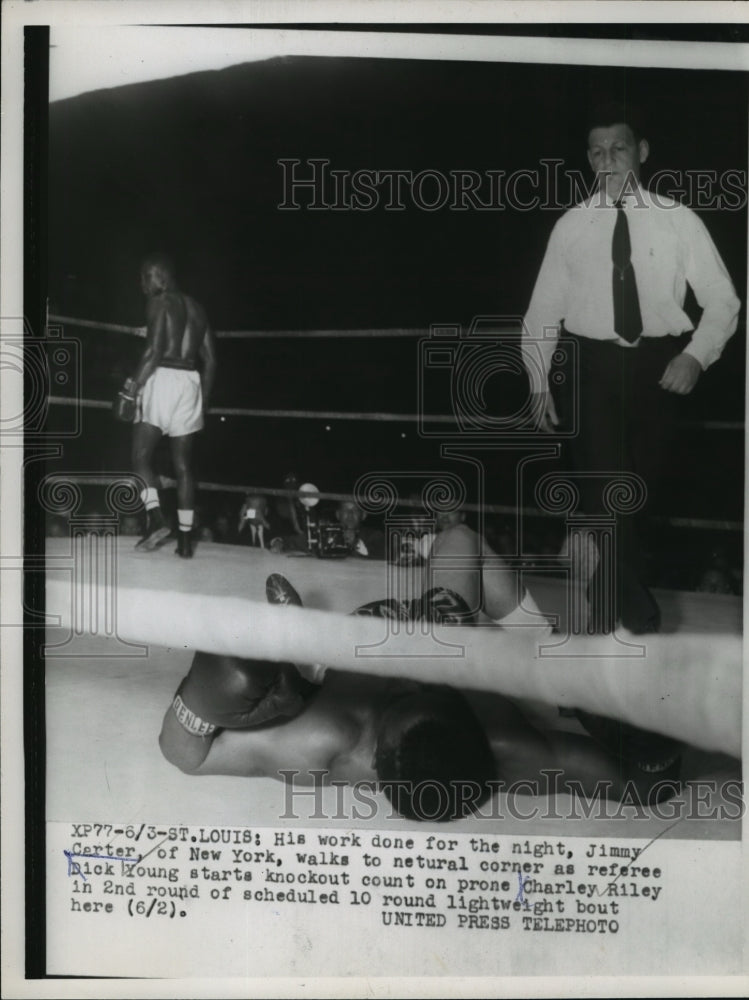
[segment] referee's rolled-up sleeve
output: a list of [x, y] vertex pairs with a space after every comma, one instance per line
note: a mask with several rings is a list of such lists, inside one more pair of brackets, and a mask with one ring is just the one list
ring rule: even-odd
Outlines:
[[697, 215], [690, 211], [684, 214], [685, 238], [689, 247], [686, 277], [703, 312], [698, 325], [685, 352], [694, 356], [705, 370], [719, 358], [727, 342], [736, 330], [740, 303], [727, 270], [707, 229]]

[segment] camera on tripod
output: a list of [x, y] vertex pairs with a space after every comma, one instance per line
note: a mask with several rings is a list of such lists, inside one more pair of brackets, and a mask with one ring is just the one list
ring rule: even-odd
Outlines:
[[343, 528], [340, 523], [315, 515], [314, 509], [319, 502], [319, 493], [318, 488], [308, 483], [300, 487], [298, 495], [300, 502], [305, 507], [306, 519], [307, 544], [308, 550], [319, 558], [344, 558], [352, 553], [352, 547], [346, 543]]
[[350, 555], [352, 551], [351, 546], [346, 543], [342, 526], [337, 523], [323, 520], [313, 521], [308, 511], [308, 521], [307, 525], [309, 549], [319, 558], [344, 558]]

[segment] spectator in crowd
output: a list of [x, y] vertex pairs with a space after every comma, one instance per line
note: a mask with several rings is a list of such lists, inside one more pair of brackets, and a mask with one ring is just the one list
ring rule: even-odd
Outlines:
[[[298, 535], [306, 539], [307, 532], [304, 507], [297, 497], [283, 497], [276, 499], [276, 513], [279, 519], [284, 522], [284, 534], [288, 536]], [[299, 477], [295, 472], [287, 472], [283, 479], [283, 490], [299, 490]]]
[[346, 499], [339, 502], [336, 508], [336, 519], [342, 528], [345, 543], [351, 548], [352, 554], [366, 558], [384, 560], [386, 556], [385, 547], [385, 533], [379, 528], [362, 524], [367, 516], [353, 499]]
[[260, 494], [248, 494], [240, 510], [237, 531], [238, 540], [240, 544], [270, 550], [274, 540], [281, 540], [281, 532], [272, 520], [272, 513], [268, 499]]
[[727, 549], [721, 542], [712, 543], [707, 563], [697, 584], [697, 591], [707, 593], [735, 594], [739, 592], [736, 582], [737, 573], [732, 569]]
[[[276, 512], [284, 542], [284, 548], [307, 550], [307, 529], [306, 510], [297, 497], [287, 496], [277, 497]], [[299, 478], [296, 473], [290, 472], [284, 477], [282, 487], [286, 490], [298, 490], [300, 485]]]
[[214, 539], [217, 543], [228, 544], [233, 544], [235, 540], [230, 517], [226, 510], [222, 510], [217, 514], [213, 527]]
[[396, 565], [423, 565], [427, 559], [435, 535], [434, 528], [434, 519], [425, 511], [420, 495], [412, 492], [407, 498], [403, 509], [400, 513], [407, 517], [407, 521], [402, 525], [400, 547], [395, 560]]
[[436, 528], [438, 533], [445, 531], [449, 528], [455, 527], [466, 522], [466, 513], [463, 507], [459, 505], [450, 509], [437, 511], [435, 515]]
[[734, 590], [730, 576], [723, 570], [715, 567], [711, 567], [705, 570], [698, 584], [697, 589], [698, 592], [715, 594], [733, 594]]

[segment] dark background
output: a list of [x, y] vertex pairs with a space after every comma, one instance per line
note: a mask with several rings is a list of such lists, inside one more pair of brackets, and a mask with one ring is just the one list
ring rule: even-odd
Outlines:
[[[535, 170], [542, 158], [564, 158], [564, 168], [589, 175], [585, 153], [585, 111], [603, 93], [637, 104], [643, 112], [652, 151], [643, 180], [656, 170], [747, 170], [746, 82], [743, 75], [708, 71], [612, 70], [585, 67], [315, 58], [281, 58], [219, 71], [101, 91], [52, 104], [49, 113], [49, 291], [51, 312], [131, 325], [144, 323], [138, 274], [141, 255], [158, 247], [176, 256], [181, 286], [205, 304], [215, 329], [427, 328], [433, 323], [463, 323], [480, 314], [523, 315], [551, 229], [562, 210], [427, 212], [411, 206], [405, 211], [278, 211], [284, 193], [279, 159], [325, 157], [338, 169]], [[221, 341], [215, 405], [415, 413], [419, 344], [412, 340]], [[414, 424], [210, 417], [200, 445], [199, 474], [205, 480], [275, 486], [290, 468], [330, 490], [348, 490], [360, 474], [378, 469], [441, 468], [438, 442], [421, 440]], [[743, 433], [683, 427], [667, 513], [739, 520], [743, 515]], [[684, 420], [744, 420], [744, 313], [739, 331], [684, 405]], [[82, 341], [82, 396], [107, 400], [132, 369], [143, 343], [130, 336], [66, 329]], [[66, 444], [63, 469], [110, 470], [128, 468], [128, 434], [100, 410], [83, 410], [83, 438]], [[742, 299], [746, 285], [746, 207], [739, 211], [701, 211]], [[487, 500], [513, 503], [516, 456], [486, 454]], [[526, 389], [523, 376], [497, 375], [489, 388], [489, 405], [501, 409]], [[449, 383], [431, 390], [432, 412], [450, 412]]]

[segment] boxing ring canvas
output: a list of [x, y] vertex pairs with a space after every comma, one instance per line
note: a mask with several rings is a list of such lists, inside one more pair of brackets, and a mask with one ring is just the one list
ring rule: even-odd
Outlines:
[[[118, 603], [122, 612], [133, 599], [141, 620], [140, 633], [168, 631], [168, 611], [147, 625], [159, 600], [178, 617], [185, 598], [198, 598], [197, 607], [229, 602], [232, 614], [258, 618], [269, 613], [265, 600], [265, 579], [275, 571], [293, 579], [307, 609], [341, 615], [388, 592], [418, 593], [419, 583], [413, 570], [395, 570], [386, 563], [352, 559], [328, 560], [268, 553], [245, 547], [201, 543], [191, 565], [173, 556], [172, 545], [150, 554], [134, 552], [132, 538], [118, 538], [111, 566], [113, 592], [102, 583], [95, 592], [81, 588], [81, 552], [77, 572], [71, 539], [47, 539], [47, 614], [61, 624], [47, 629], [48, 819], [63, 820], [90, 814], [115, 822], [136, 823], [140, 817], [156, 822], [276, 826], [289, 807], [283, 784], [269, 779], [183, 775], [162, 758], [157, 741], [163, 715], [192, 660], [193, 650], [175, 642], [168, 646], [133, 642], [118, 634]], [[659, 592], [664, 614], [664, 629], [676, 641], [685, 620], [693, 630], [717, 643], [741, 631], [741, 601], [733, 596]], [[643, 824], [601, 818], [572, 818], [569, 808], [558, 810], [568, 818], [540, 818], [532, 831], [538, 834], [643, 836]], [[740, 821], [701, 819], [693, 815], [676, 824], [654, 817], [647, 825], [648, 835], [681, 838], [730, 839], [740, 838]], [[684, 760], [685, 793], [689, 794], [688, 778], [738, 779], [738, 764], [730, 755], [698, 748], [687, 749]], [[541, 610], [566, 629], [565, 581], [529, 575], [525, 579]], [[584, 733], [576, 720], [560, 716], [556, 705], [529, 697], [518, 702], [535, 726]], [[491, 827], [493, 833], [530, 832], [529, 825], [501, 812], [501, 822], [465, 820], [451, 824], [457, 831]], [[496, 640], [496, 675], [500, 679], [507, 650], [497, 629], [470, 629], [468, 638]], [[208, 616], [200, 622], [209, 643], [218, 641]], [[335, 813], [334, 791], [323, 791], [328, 813]], [[330, 627], [326, 616], [311, 619], [314, 626]], [[270, 626], [283, 631], [283, 619], [274, 617]], [[312, 801], [305, 822], [315, 825]], [[289, 614], [289, 609], [271, 609], [277, 615]], [[394, 826], [407, 827], [406, 821], [395, 821]]]

